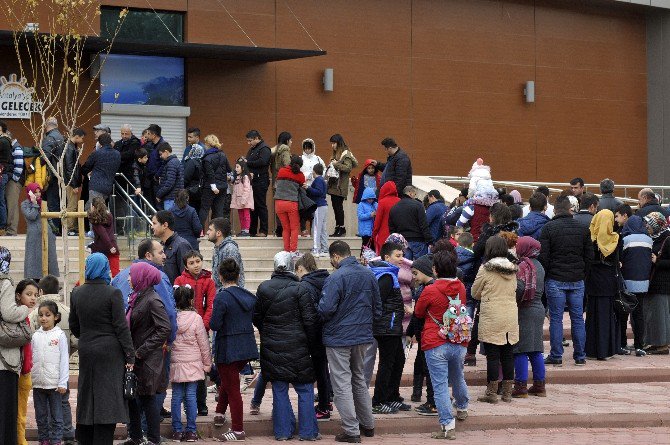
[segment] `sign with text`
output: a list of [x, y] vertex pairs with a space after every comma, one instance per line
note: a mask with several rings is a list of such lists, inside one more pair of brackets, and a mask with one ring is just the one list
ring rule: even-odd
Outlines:
[[41, 112], [43, 103], [33, 100], [34, 93], [34, 89], [26, 86], [27, 82], [25, 78], [17, 79], [17, 74], [11, 74], [8, 80], [5, 76], [0, 76], [0, 118], [11, 119], [29, 119], [31, 114], [35, 112]]

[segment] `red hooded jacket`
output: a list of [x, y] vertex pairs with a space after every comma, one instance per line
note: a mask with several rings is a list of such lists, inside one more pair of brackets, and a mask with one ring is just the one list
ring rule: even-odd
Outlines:
[[397, 192], [395, 183], [391, 181], [387, 181], [381, 188], [379, 195], [377, 211], [375, 218], [373, 230], [373, 241], [378, 255], [380, 254], [381, 246], [383, 245], [390, 234], [389, 225], [389, 218], [390, 210], [400, 199]]
[[[450, 280], [437, 279], [433, 284], [426, 287], [419, 297], [415, 305], [414, 314], [417, 318], [421, 318], [425, 319], [424, 327], [421, 336], [421, 349], [424, 351], [429, 350], [442, 345], [450, 340], [440, 338], [438, 332], [440, 328], [428, 315], [428, 310], [434, 318], [441, 322], [444, 314], [449, 306], [449, 297], [459, 296], [462, 305], [466, 306], [466, 291], [462, 282], [457, 279]], [[467, 341], [459, 345], [467, 346]]]
[[[367, 159], [363, 167], [362, 171], [358, 175], [351, 178], [351, 182], [354, 188], [354, 198], [353, 202], [357, 204], [360, 203], [363, 192], [365, 188], [363, 184], [364, 177], [367, 173], [366, 172], [368, 166], [372, 165], [373, 159]], [[375, 170], [376, 187], [378, 191], [380, 187], [381, 173]]]
[[196, 311], [202, 318], [206, 329], [209, 330], [209, 326], [213, 308], [213, 304], [216, 292], [216, 287], [211, 272], [203, 269], [197, 278], [196, 278], [185, 269], [180, 276], [175, 279], [175, 285], [180, 286], [190, 285], [194, 292], [194, 307]]

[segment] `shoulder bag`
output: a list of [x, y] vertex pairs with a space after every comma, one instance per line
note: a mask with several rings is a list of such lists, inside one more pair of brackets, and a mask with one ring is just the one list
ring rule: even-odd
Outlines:
[[632, 313], [638, 304], [638, 300], [635, 294], [628, 291], [622, 276], [617, 258], [615, 266], [617, 285], [617, 294], [614, 301], [614, 308], [617, 313], [623, 315]]

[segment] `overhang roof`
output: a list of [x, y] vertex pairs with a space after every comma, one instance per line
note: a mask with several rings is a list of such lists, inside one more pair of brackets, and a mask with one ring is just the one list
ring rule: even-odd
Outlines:
[[[209, 44], [180, 42], [168, 43], [142, 42], [115, 39], [110, 52], [124, 54], [174, 57], [218, 59], [225, 60], [245, 61], [261, 63], [312, 57], [325, 55], [327, 51], [308, 50], [289, 48], [281, 48]], [[86, 41], [85, 51], [95, 53], [106, 50], [109, 45], [109, 40], [101, 37], [89, 36]], [[14, 46], [13, 31], [0, 30], [0, 46]]]

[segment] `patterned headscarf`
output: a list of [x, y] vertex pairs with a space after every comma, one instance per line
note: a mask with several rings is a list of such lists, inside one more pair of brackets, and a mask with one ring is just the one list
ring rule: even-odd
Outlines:
[[651, 234], [650, 236], [654, 239], [658, 238], [664, 231], [668, 230], [668, 223], [665, 217], [662, 213], [658, 212], [651, 212], [643, 218], [646, 224], [651, 230]]
[[203, 157], [205, 149], [201, 145], [197, 144], [193, 144], [190, 150], [189, 151], [187, 158], [190, 159], [199, 159]]
[[294, 264], [293, 257], [290, 252], [282, 251], [277, 253], [274, 257], [274, 272], [294, 272]]
[[535, 258], [539, 255], [541, 248], [540, 242], [529, 236], [518, 237], [516, 245], [516, 253], [519, 260], [519, 269], [517, 273], [517, 277], [522, 280], [525, 284], [524, 292], [521, 298], [521, 302], [529, 303], [533, 301], [536, 293], [537, 279], [537, 268], [531, 259]]
[[11, 256], [11, 252], [4, 246], [0, 246], [0, 274], [5, 275], [9, 275], [10, 271]]
[[404, 236], [398, 233], [393, 233], [388, 236], [388, 237], [385, 242], [385, 243], [389, 243], [389, 242], [401, 245], [403, 246], [403, 249], [408, 249], [409, 245]]

